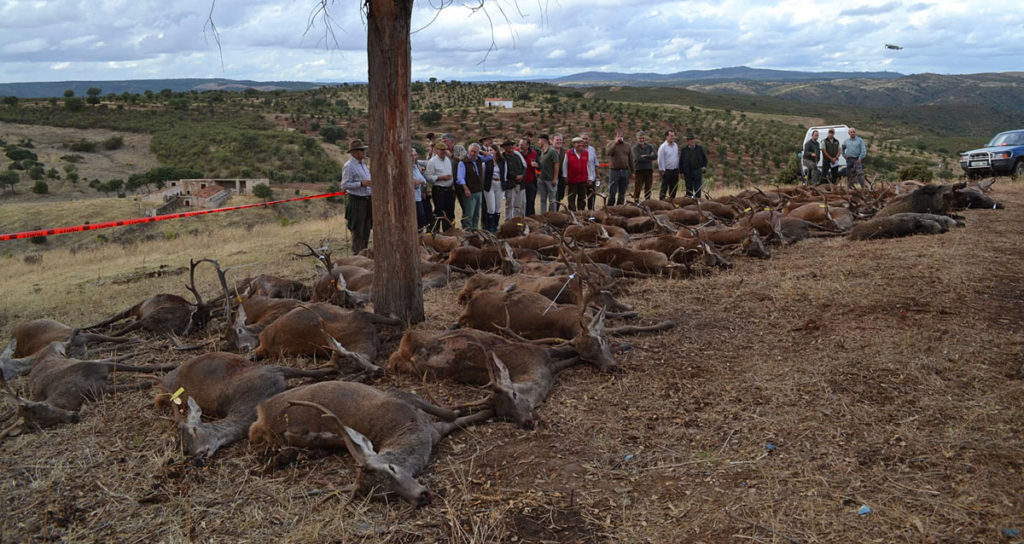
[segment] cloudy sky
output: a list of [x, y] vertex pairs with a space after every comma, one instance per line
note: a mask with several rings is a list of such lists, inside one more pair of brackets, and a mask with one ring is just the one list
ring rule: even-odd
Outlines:
[[[845, 1], [745, 0], [674, 1], [585, 0], [483, 0], [484, 10], [469, 9], [475, 0], [416, 0], [413, 24], [413, 77], [419, 79], [433, 78], [462, 80], [554, 77], [587, 70], [659, 73], [738, 66], [807, 71], [893, 71], [907, 74], [929, 72], [945, 74], [1024, 71], [1024, 10], [1009, 0], [972, 1], [932, 0], [905, 2], [878, 0]], [[366, 30], [356, 0], [338, 0], [329, 4], [334, 31], [332, 39], [318, 21], [306, 32], [316, 0], [0, 0], [0, 82], [214, 77], [257, 80], [366, 81]], [[211, 10], [223, 46], [221, 55], [206, 22]], [[884, 48], [887, 42], [905, 47], [900, 52]]]

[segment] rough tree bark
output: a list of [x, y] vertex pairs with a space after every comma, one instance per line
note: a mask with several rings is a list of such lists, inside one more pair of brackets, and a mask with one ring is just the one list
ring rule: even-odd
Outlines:
[[366, 0], [369, 101], [368, 151], [372, 170], [373, 244], [376, 274], [374, 280], [374, 311], [379, 314], [393, 315], [407, 323], [416, 323], [424, 319], [414, 201], [411, 182], [410, 125], [411, 42], [410, 37], [413, 0]]

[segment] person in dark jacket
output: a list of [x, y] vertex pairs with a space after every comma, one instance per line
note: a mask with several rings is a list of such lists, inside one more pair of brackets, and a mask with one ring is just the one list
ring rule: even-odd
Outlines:
[[818, 185], [820, 181], [820, 173], [818, 169], [818, 163], [821, 155], [820, 144], [818, 141], [819, 135], [819, 131], [813, 130], [810, 138], [804, 145], [802, 156], [802, 164], [807, 170], [806, 182], [811, 185]]
[[636, 133], [637, 142], [633, 147], [634, 170], [635, 180], [633, 195], [634, 200], [641, 201], [641, 195], [646, 199], [652, 198], [653, 173], [653, 161], [657, 159], [657, 152], [653, 146], [646, 141], [646, 135], [642, 130]]
[[706, 170], [708, 162], [706, 154], [702, 146], [696, 143], [696, 136], [689, 132], [686, 137], [687, 145], [680, 149], [679, 166], [680, 172], [683, 174], [686, 186], [686, 195], [692, 197], [699, 198], [703, 190], [703, 174]]

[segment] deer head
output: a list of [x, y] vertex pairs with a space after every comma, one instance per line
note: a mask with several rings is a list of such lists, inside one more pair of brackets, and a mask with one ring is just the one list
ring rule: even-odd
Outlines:
[[[23, 429], [30, 426], [40, 428], [45, 428], [65, 423], [77, 423], [80, 419], [78, 412], [62, 409], [45, 402], [40, 402], [24, 399], [11, 388], [4, 377], [0, 377], [0, 384], [3, 388], [3, 392], [11, 397], [17, 403], [17, 414], [21, 422], [19, 426]], [[9, 428], [6, 432], [11, 432]]]
[[328, 340], [329, 346], [332, 351], [331, 362], [340, 368], [340, 359], [347, 359], [353, 362], [361, 371], [366, 372], [372, 377], [377, 378], [383, 376], [384, 370], [380, 367], [376, 365], [363, 354], [351, 351], [347, 349], [334, 337], [324, 331], [324, 336]]
[[490, 359], [486, 359], [487, 368], [490, 381], [495, 393], [490, 402], [494, 411], [497, 415], [511, 419], [521, 426], [524, 430], [533, 430], [539, 421], [539, 417], [535, 411], [531, 400], [518, 392], [515, 385], [511, 380], [508, 369], [498, 356], [492, 352]]
[[202, 411], [194, 398], [189, 397], [187, 403], [188, 409], [186, 418], [179, 422], [179, 428], [182, 446], [185, 453], [192, 456], [209, 458], [224, 444], [224, 440], [208, 426], [201, 423]]
[[13, 360], [12, 355], [17, 348], [17, 339], [15, 338], [8, 343], [0, 354], [0, 376], [5, 380], [26, 374], [35, 362], [36, 357], [33, 355]]
[[430, 503], [431, 497], [430, 491], [418, 481], [414, 477], [405, 467], [391, 462], [385, 457], [377, 453], [372, 443], [366, 436], [347, 426], [343, 426], [343, 437], [348, 450], [359, 468], [355, 486], [356, 492], [369, 493], [376, 488], [386, 493], [391, 492], [396, 493], [408, 502], [416, 506], [424, 506]]
[[607, 372], [617, 371], [618, 367], [611, 352], [610, 345], [603, 335], [603, 331], [606, 309], [602, 308], [588, 325], [585, 321], [585, 317], [581, 312], [580, 319], [580, 333], [569, 342], [577, 352], [581, 359], [595, 365], [600, 369]]

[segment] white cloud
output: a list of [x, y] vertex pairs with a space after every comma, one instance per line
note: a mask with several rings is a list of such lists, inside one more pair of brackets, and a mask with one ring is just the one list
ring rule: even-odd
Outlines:
[[[825, 0], [811, 5], [802, 0], [563, 0], [537, 3], [530, 0], [484, 0], [487, 13], [453, 5], [439, 12], [422, 0], [413, 5], [413, 75], [467, 80], [512, 77], [552, 77], [585, 70], [670, 73], [675, 71], [744, 65], [793, 70], [891, 70], [906, 73], [928, 72], [953, 73], [1019, 70], [1024, 48], [1019, 41], [1024, 15], [1001, 2], [865, 0], [854, 7], [839, 0]], [[0, 3], [0, 81], [33, 81], [49, 79], [56, 68], [65, 77], [80, 79], [131, 79], [145, 77], [226, 77], [251, 79], [366, 80], [366, 33], [358, 2], [329, 2], [334, 28], [333, 38], [320, 23], [305, 31], [318, 0], [153, 0], [6, 0]], [[223, 58], [206, 23], [211, 6], [223, 49]], [[883, 50], [884, 43], [897, 43], [906, 49], [896, 52]]]

